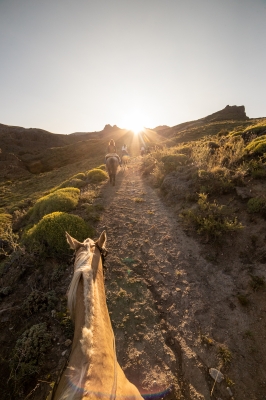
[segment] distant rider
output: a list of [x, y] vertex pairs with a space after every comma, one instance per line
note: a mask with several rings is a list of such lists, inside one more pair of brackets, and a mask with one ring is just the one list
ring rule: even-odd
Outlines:
[[128, 151], [127, 146], [126, 144], [123, 144], [122, 149], [122, 157], [124, 155], [128, 155]]
[[111, 139], [108, 145], [106, 157], [105, 155], [105, 164], [106, 162], [108, 158], [108, 157], [113, 156], [117, 158], [120, 165], [121, 167], [121, 161], [119, 156], [118, 156], [115, 143], [113, 139]]

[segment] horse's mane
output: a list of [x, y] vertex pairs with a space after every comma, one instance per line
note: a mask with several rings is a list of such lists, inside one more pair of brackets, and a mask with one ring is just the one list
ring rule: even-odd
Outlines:
[[68, 292], [68, 306], [71, 318], [74, 323], [75, 315], [78, 311], [75, 306], [76, 306], [76, 298], [78, 285], [81, 278], [83, 278], [84, 292], [85, 318], [85, 324], [82, 330], [82, 337], [81, 342], [83, 353], [89, 357], [91, 354], [92, 341], [93, 337], [91, 328], [92, 324], [93, 312], [94, 301], [93, 290], [93, 270], [91, 264], [90, 250], [86, 249], [86, 251], [82, 251], [77, 257], [75, 261], [75, 270]]

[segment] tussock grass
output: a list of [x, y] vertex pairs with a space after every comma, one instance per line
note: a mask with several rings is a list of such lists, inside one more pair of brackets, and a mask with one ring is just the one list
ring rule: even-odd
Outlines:
[[231, 363], [232, 359], [232, 354], [230, 350], [225, 346], [219, 346], [218, 351], [218, 356], [221, 360], [224, 365]]

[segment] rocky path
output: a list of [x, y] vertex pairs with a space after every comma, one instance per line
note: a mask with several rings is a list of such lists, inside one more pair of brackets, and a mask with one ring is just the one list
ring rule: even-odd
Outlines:
[[[229, 399], [234, 389], [230, 367], [233, 357], [236, 369], [240, 369], [238, 357], [244, 352], [242, 345], [236, 344], [242, 318], [231, 301], [235, 277], [228, 274], [223, 270], [215, 268], [201, 256], [199, 245], [191, 238], [185, 235], [172, 211], [163, 204], [155, 190], [142, 179], [140, 172], [140, 158], [134, 158], [126, 170], [118, 172], [116, 186], [105, 185], [98, 200], [104, 207], [103, 217], [98, 226], [98, 234], [106, 228], [109, 253], [107, 261], [106, 284], [108, 305], [117, 342], [118, 359], [128, 378], [138, 386], [142, 393], [155, 394], [158, 398], [177, 399]], [[243, 399], [261, 399], [252, 396], [244, 390], [246, 370], [236, 374], [239, 380], [237, 389]], [[225, 378], [220, 384], [216, 383], [211, 396], [214, 381], [208, 373], [211, 367], [221, 370]], [[237, 356], [228, 348], [234, 344]], [[231, 333], [232, 324], [236, 325]]]
[[[187, 266], [194, 264], [195, 270], [200, 258], [197, 245], [186, 237], [177, 226], [171, 213], [163, 204], [154, 190], [142, 180], [139, 169], [141, 160], [136, 157], [125, 171], [120, 170], [117, 176], [117, 183], [115, 187], [107, 185], [103, 191], [101, 200], [105, 207], [103, 218], [97, 229], [106, 228], [110, 253], [107, 260], [108, 270], [106, 276], [108, 300], [117, 340], [118, 355], [127, 375], [146, 393], [166, 393], [169, 398], [209, 398], [209, 388], [205, 381], [205, 374], [194, 355], [192, 349], [187, 346], [188, 341], [194, 342], [199, 333], [199, 327], [195, 325], [188, 336], [188, 323], [194, 325], [194, 318], [190, 321], [190, 316], [201, 306], [193, 300], [200, 301], [195, 284], [188, 275]], [[134, 289], [126, 287], [125, 293], [130, 299], [130, 305], [122, 303], [120, 319], [116, 312], [120, 291], [128, 280], [141, 283], [140, 297], [136, 298]], [[140, 318], [143, 323], [134, 330], [120, 322], [128, 315], [128, 326]], [[204, 397], [198, 397], [197, 386]], [[134, 349], [130, 356], [128, 349]]]

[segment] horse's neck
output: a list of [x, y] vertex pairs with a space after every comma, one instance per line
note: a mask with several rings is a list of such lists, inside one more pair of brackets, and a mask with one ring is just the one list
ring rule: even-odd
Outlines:
[[93, 317], [92, 321], [93, 343], [94, 352], [97, 352], [96, 357], [91, 356], [96, 359], [98, 354], [102, 354], [104, 358], [108, 354], [113, 360], [113, 343], [114, 337], [110, 319], [106, 303], [106, 299], [103, 274], [102, 268], [101, 261], [99, 261], [97, 272], [94, 283], [93, 288]]
[[[88, 377], [89, 375], [90, 384], [95, 386], [99, 385], [104, 375], [105, 377], [105, 382], [113, 380], [114, 372], [115, 355], [114, 348], [114, 337], [110, 319], [106, 303], [105, 290], [104, 286], [102, 266], [98, 255], [94, 255], [93, 264], [99, 265], [94, 269], [97, 275], [93, 277], [91, 284], [86, 282], [84, 278], [80, 280], [77, 294], [76, 307], [75, 330], [73, 347], [76, 343], [76, 352], [80, 355], [82, 350], [83, 356], [83, 360], [89, 364]], [[87, 290], [87, 298], [83, 297]], [[82, 309], [83, 318], [80, 311]], [[86, 290], [86, 283], [88, 286]]]

